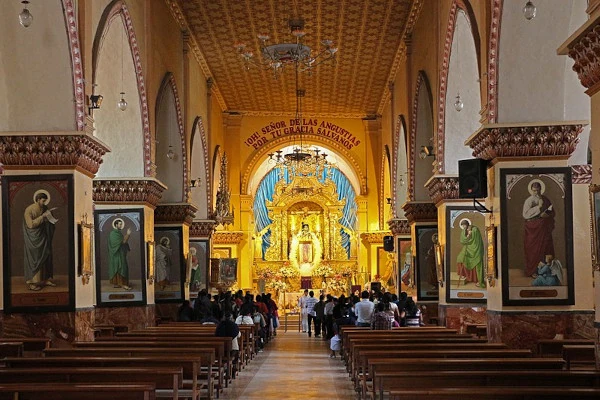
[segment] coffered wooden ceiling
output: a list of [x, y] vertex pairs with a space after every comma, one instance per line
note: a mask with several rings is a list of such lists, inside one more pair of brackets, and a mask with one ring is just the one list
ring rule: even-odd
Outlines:
[[381, 113], [388, 94], [388, 82], [394, 76], [405, 49], [402, 39], [410, 33], [422, 6], [423, 0], [165, 0], [183, 30], [189, 32], [192, 48], [206, 75], [213, 78], [213, 90], [224, 111], [239, 112], [250, 115], [270, 115], [293, 114], [296, 107], [294, 67], [287, 66], [283, 74], [276, 80], [271, 72], [252, 66], [248, 71], [234, 45], [239, 42], [245, 43], [254, 53], [254, 58], [260, 58], [259, 33], [267, 33], [271, 38], [267, 44], [294, 42], [287, 22], [294, 17], [305, 20], [305, 44], [315, 51], [320, 49], [321, 40], [331, 39], [338, 50], [336, 64], [325, 63], [317, 66], [312, 74], [300, 73], [299, 86], [307, 91], [302, 106], [304, 116], [362, 117]]

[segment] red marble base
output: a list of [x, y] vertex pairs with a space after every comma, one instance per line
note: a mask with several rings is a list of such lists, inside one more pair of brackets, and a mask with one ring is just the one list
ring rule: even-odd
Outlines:
[[142, 307], [112, 308], [94, 308], [82, 309], [72, 312], [29, 314], [21, 314], [17, 313], [7, 314], [0, 312], [0, 337], [51, 337], [53, 347], [69, 346], [74, 341], [92, 341], [94, 337], [93, 332], [93, 325], [101, 324], [127, 325], [130, 329], [142, 329], [146, 326], [155, 326], [155, 313], [154, 304]]
[[598, 328], [594, 327], [594, 313], [581, 311], [577, 312], [560, 312], [556, 311], [540, 312], [501, 312], [488, 310], [488, 338], [490, 342], [499, 342], [506, 343], [510, 348], [529, 349], [535, 352], [538, 339], [552, 339], [559, 335], [566, 339], [571, 338], [579, 338], [592, 339], [598, 341]]

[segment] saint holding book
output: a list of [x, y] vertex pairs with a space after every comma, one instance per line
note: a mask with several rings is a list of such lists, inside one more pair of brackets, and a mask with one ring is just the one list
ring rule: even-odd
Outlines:
[[530, 277], [537, 273], [538, 263], [548, 255], [555, 256], [552, 233], [554, 229], [555, 223], [554, 219], [555, 215], [551, 201], [544, 195], [545, 187], [544, 183], [539, 179], [533, 179], [528, 186], [531, 195], [525, 200], [522, 215], [525, 220], [524, 227], [525, 275]]

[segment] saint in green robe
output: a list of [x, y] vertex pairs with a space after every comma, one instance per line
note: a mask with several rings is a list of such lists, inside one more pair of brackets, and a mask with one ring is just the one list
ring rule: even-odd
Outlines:
[[476, 282], [481, 287], [485, 287], [483, 266], [484, 258], [484, 245], [480, 230], [476, 226], [472, 225], [470, 227], [470, 234], [467, 233], [468, 228], [462, 229], [460, 237], [460, 241], [463, 246], [457, 257], [458, 270], [459, 276], [465, 276], [467, 281]]
[[110, 232], [108, 240], [108, 247], [109, 255], [108, 259], [109, 267], [108, 269], [110, 282], [117, 285], [127, 285], [129, 279], [127, 258], [127, 254], [130, 250], [129, 244], [123, 242], [124, 237], [120, 230], [115, 228]]

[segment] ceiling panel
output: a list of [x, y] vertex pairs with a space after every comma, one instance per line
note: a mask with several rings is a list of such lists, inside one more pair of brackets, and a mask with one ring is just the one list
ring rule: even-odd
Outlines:
[[276, 80], [272, 72], [253, 66], [247, 71], [242, 58], [233, 45], [241, 41], [252, 50], [256, 58], [260, 57], [259, 33], [267, 33], [271, 38], [267, 44], [294, 42], [288, 23], [291, 18], [304, 19], [306, 35], [303, 42], [314, 50], [319, 50], [322, 39], [331, 39], [338, 48], [337, 60], [334, 66], [328, 63], [317, 66], [311, 75], [300, 73], [299, 86], [307, 91], [302, 106], [304, 114], [350, 115], [376, 115], [387, 86], [387, 82], [410, 17], [414, 0], [317, 0], [313, 1], [249, 0], [167, 0], [172, 9], [177, 7], [201, 52], [220, 93], [227, 110], [255, 114], [293, 113], [296, 107], [294, 70], [288, 66]]

